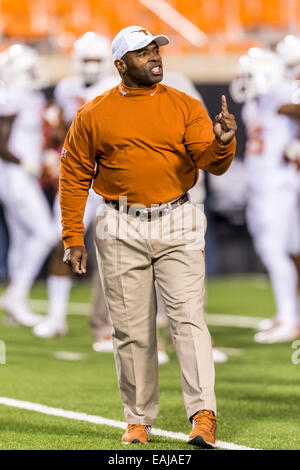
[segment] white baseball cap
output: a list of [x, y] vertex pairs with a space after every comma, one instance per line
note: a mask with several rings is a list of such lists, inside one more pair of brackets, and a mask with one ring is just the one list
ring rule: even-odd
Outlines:
[[166, 45], [170, 42], [168, 37], [164, 35], [158, 35], [154, 36], [147, 30], [139, 26], [130, 26], [123, 29], [117, 34], [112, 43], [112, 51], [113, 61], [118, 60], [122, 58], [127, 52], [141, 49], [145, 47], [155, 40], [158, 46]]

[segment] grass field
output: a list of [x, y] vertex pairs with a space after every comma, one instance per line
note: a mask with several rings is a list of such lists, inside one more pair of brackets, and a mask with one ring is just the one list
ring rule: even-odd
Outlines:
[[[299, 413], [300, 397], [299, 388], [300, 366], [292, 364], [291, 358], [294, 351], [289, 343], [274, 345], [260, 345], [253, 342], [254, 330], [230, 326], [210, 326], [215, 345], [228, 349], [230, 353], [228, 363], [216, 365], [216, 391], [218, 406], [218, 440], [254, 448], [267, 449], [300, 449], [299, 432]], [[6, 365], [0, 365], [1, 396], [104, 417], [116, 420], [125, 421], [117, 387], [113, 354], [95, 353], [91, 348], [92, 338], [89, 332], [87, 316], [69, 313], [69, 333], [66, 337], [49, 340], [33, 338], [30, 329], [4, 326], [1, 318], [0, 339], [6, 343]], [[113, 427], [42, 414], [37, 412], [0, 405], [0, 449], [94, 449], [125, 450], [120, 441], [123, 430]], [[207, 312], [211, 313], [270, 318], [275, 310], [269, 283], [262, 278], [243, 277], [209, 280], [207, 284]], [[181, 391], [179, 366], [172, 348], [168, 345], [171, 360], [168, 364], [160, 366], [160, 413], [155, 427], [173, 432], [190, 433], [190, 424], [186, 418]], [[184, 441], [154, 435], [146, 449], [165, 450], [192, 450]], [[71, 296], [71, 302], [90, 302], [90, 286], [88, 282], [74, 284]], [[39, 283], [32, 289], [32, 299], [46, 299], [45, 284]], [[80, 360], [57, 359], [57, 352], [81, 353]]]

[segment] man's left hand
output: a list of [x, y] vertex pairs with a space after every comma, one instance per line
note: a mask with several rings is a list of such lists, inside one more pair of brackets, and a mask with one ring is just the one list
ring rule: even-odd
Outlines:
[[222, 112], [218, 114], [215, 118], [214, 123], [213, 130], [215, 134], [217, 141], [225, 145], [229, 143], [233, 138], [237, 129], [237, 127], [234, 115], [229, 113], [226, 98], [223, 94], [222, 96], [221, 101]]

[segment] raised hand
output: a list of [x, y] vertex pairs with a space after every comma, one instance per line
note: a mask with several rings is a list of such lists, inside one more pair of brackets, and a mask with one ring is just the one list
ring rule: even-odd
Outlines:
[[223, 144], [229, 143], [233, 138], [237, 129], [237, 127], [234, 115], [229, 113], [226, 98], [223, 94], [221, 100], [221, 107], [222, 111], [215, 118], [213, 128], [215, 135], [217, 140]]

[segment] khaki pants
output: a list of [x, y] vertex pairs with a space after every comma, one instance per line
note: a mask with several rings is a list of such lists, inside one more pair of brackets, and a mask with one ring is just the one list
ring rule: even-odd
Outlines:
[[113, 326], [113, 336], [114, 350], [119, 387], [127, 423], [150, 425], [154, 423], [158, 413], [159, 402], [158, 389], [158, 369], [156, 327], [156, 315], [157, 309], [154, 283], [155, 279], [160, 290], [170, 325], [172, 338], [181, 368], [182, 390], [188, 418], [201, 409], [216, 409], [214, 390], [214, 365], [212, 355], [211, 339], [205, 322], [203, 309], [205, 268], [204, 261], [204, 247], [205, 217], [202, 211], [190, 202], [187, 202], [159, 218], [150, 221], [120, 212], [108, 205], [104, 205], [98, 214], [95, 227], [95, 238], [99, 270]]
[[92, 308], [90, 320], [90, 325], [91, 331], [97, 341], [103, 340], [107, 335], [111, 335], [111, 331], [112, 329], [110, 317], [108, 312], [107, 305], [105, 298], [101, 281], [98, 270], [95, 269], [92, 276], [92, 284], [93, 286], [92, 291], [93, 295], [92, 304]]

